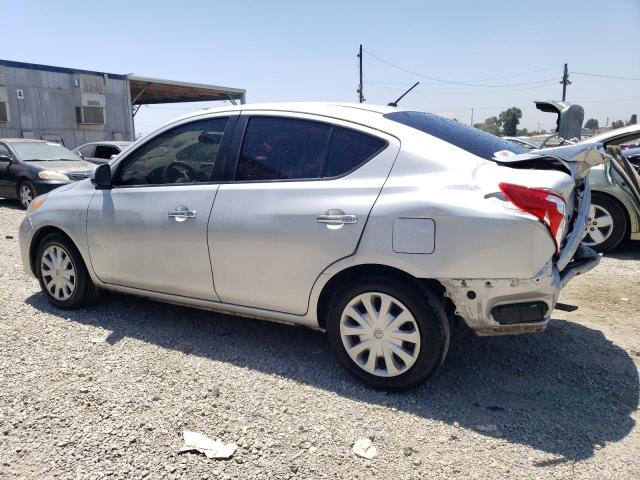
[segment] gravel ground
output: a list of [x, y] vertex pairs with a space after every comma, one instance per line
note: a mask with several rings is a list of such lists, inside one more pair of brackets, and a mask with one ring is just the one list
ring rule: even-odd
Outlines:
[[[40, 294], [38, 284], [21, 271], [16, 231], [23, 214], [13, 202], [0, 201], [0, 478], [211, 478], [525, 478], [640, 478], [640, 435], [636, 423], [638, 419], [640, 344], [640, 244], [629, 244], [604, 260], [598, 269], [575, 279], [563, 293], [561, 301], [581, 305], [576, 313], [557, 312], [545, 333], [518, 337], [478, 338], [461, 331], [453, 339], [448, 359], [438, 374], [423, 386], [409, 393], [391, 394], [369, 390], [348, 376], [331, 356], [323, 334], [299, 328], [199, 311], [108, 293], [93, 308], [71, 312], [56, 310]], [[237, 442], [240, 447], [231, 460], [219, 462], [194, 453], [178, 454], [183, 429]], [[379, 455], [371, 461], [356, 457], [349, 448], [358, 437], [371, 437]]]

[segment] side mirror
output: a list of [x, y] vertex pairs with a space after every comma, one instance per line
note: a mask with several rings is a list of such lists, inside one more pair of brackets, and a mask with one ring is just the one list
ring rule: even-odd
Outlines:
[[113, 154], [110, 156], [110, 160], [113, 160], [118, 157], [118, 154]]
[[12, 158], [6, 155], [0, 155], [0, 162], [3, 163], [12, 163]]
[[111, 170], [109, 164], [102, 164], [97, 167], [93, 172], [91, 176], [91, 181], [97, 189], [112, 189], [112, 183]]

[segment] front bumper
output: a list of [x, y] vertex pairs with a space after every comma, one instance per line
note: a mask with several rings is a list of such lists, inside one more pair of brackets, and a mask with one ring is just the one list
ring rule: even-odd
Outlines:
[[18, 236], [21, 258], [24, 270], [30, 277], [36, 277], [31, 267], [30, 258], [30, 249], [31, 241], [33, 236], [34, 230], [29, 214], [27, 213], [23, 219], [19, 227]]

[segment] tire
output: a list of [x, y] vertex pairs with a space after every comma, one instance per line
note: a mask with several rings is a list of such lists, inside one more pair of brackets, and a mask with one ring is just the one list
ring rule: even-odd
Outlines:
[[[423, 291], [417, 286], [399, 279], [375, 275], [353, 280], [341, 286], [333, 297], [327, 320], [327, 329], [330, 346], [339, 360], [352, 375], [373, 388], [388, 390], [402, 390], [415, 387], [432, 375], [443, 362], [449, 346], [449, 322], [441, 301], [431, 291]], [[386, 329], [380, 323], [372, 327], [366, 325], [371, 317], [366, 312], [364, 302], [370, 299], [374, 317], [384, 310], [390, 312], [385, 317]], [[401, 335], [406, 341], [399, 341], [395, 335]], [[366, 345], [375, 347], [375, 354], [372, 358], [373, 350]], [[384, 307], [389, 304], [393, 305], [388, 310]], [[395, 347], [391, 346], [390, 341], [395, 341]], [[359, 357], [354, 354], [360, 349]], [[363, 332], [362, 336], [353, 332]]]
[[91, 303], [97, 295], [97, 290], [90, 277], [81, 255], [73, 243], [66, 236], [59, 233], [53, 233], [45, 237], [38, 247], [36, 255], [36, 275], [40, 283], [41, 288], [50, 303], [61, 309], [76, 309]]
[[16, 194], [21, 206], [25, 209], [27, 209], [31, 201], [37, 196], [36, 191], [34, 186], [31, 182], [27, 180], [23, 180], [17, 185], [16, 190]]
[[[591, 208], [588, 216], [583, 243], [589, 246], [599, 252], [605, 253], [610, 251], [616, 247], [625, 237], [628, 227], [628, 221], [622, 206], [616, 201], [607, 196], [593, 192], [591, 200]], [[604, 227], [598, 219], [608, 222]]]

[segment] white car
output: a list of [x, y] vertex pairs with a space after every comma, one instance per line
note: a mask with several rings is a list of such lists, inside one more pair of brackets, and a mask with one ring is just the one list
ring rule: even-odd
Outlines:
[[284, 104], [232, 106], [189, 114], [137, 142], [112, 163], [98, 166], [92, 179], [65, 186], [33, 201], [20, 228], [20, 246], [25, 269], [39, 279], [45, 297], [59, 308], [76, 308], [90, 303], [97, 288], [145, 296], [152, 299], [327, 330], [330, 344], [343, 364], [354, 375], [374, 387], [396, 389], [414, 386], [433, 373], [446, 357], [450, 334], [449, 321], [457, 316], [479, 335], [513, 334], [544, 330], [563, 286], [574, 276], [595, 267], [600, 256], [580, 244], [589, 207], [590, 189], [584, 179], [589, 168], [606, 160], [597, 146], [550, 149], [533, 154], [492, 135], [431, 114], [366, 104]]
[[134, 142], [126, 141], [103, 141], [99, 142], [94, 142], [86, 143], [75, 148], [73, 151], [75, 153], [85, 160], [97, 164], [108, 163], [113, 158], [121, 153], [129, 147]]

